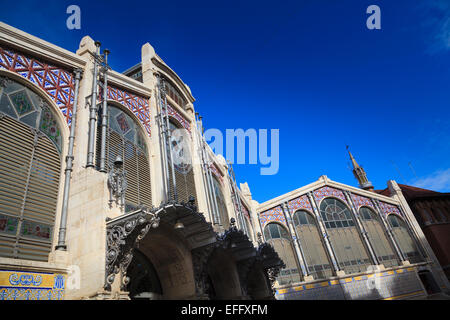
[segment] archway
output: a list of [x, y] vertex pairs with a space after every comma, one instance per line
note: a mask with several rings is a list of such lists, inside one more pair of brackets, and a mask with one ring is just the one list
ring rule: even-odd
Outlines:
[[[161, 287], [161, 299], [169, 300], [174, 299], [189, 299], [195, 297], [195, 285], [193, 272], [192, 257], [189, 249], [185, 243], [187, 242], [175, 231], [171, 225], [163, 223], [157, 228], [150, 231], [143, 240], [139, 243], [139, 250], [153, 266]], [[130, 285], [133, 280], [130, 276]]]
[[210, 286], [211, 286], [209, 294], [210, 299], [241, 299], [242, 295], [236, 262], [232, 255], [232, 253], [222, 249], [217, 249], [212, 253], [208, 262], [207, 269], [208, 276], [210, 280]]
[[270, 290], [271, 286], [264, 271], [263, 267], [258, 264], [253, 267], [249, 273], [248, 281], [247, 285], [248, 295], [251, 299], [257, 300], [266, 299], [273, 299], [273, 294]]
[[130, 279], [127, 289], [130, 299], [142, 299], [157, 300], [162, 297], [162, 290], [159, 278], [153, 265], [143, 253], [137, 249], [134, 249], [133, 258], [128, 268], [127, 273]]

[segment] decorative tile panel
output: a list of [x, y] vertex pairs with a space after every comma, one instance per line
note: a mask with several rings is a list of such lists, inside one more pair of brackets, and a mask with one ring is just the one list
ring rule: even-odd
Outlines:
[[[383, 300], [391, 300], [415, 297], [424, 298], [426, 295], [417, 276], [413, 270], [399, 269], [383, 273], [363, 275], [361, 276], [342, 278], [337, 280], [331, 280], [309, 284], [304, 284], [296, 286], [292, 286], [276, 290], [275, 296], [277, 300]], [[377, 278], [378, 286], [376, 290], [372, 289], [375, 276]]]
[[66, 276], [62, 274], [48, 273], [27, 272], [6, 270], [0, 270], [0, 300], [63, 300], [65, 290]]
[[266, 211], [259, 214], [259, 217], [262, 228], [268, 223], [274, 221], [279, 222], [287, 226], [286, 220], [283, 212], [281, 206], [278, 206], [274, 208]]
[[347, 203], [345, 196], [342, 191], [331, 187], [326, 186], [321, 188], [314, 191], [313, 194], [316, 200], [318, 206], [320, 202], [323, 198], [329, 197], [334, 197], [340, 199], [346, 203]]
[[379, 201], [380, 206], [382, 213], [386, 216], [391, 213], [394, 213], [402, 217], [404, 216], [402, 214], [396, 205], [389, 204], [381, 201]]
[[373, 208], [375, 211], [376, 213], [376, 209], [371, 199], [358, 195], [351, 193], [351, 196], [354, 203], [356, 207], [356, 210], [359, 214], [359, 209], [360, 207], [365, 206]]
[[173, 117], [175, 119], [190, 133], [191, 133], [191, 130], [189, 122], [181, 115], [177, 112], [175, 108], [174, 108], [169, 104], [167, 104], [167, 108], [169, 113], [169, 117]]
[[[44, 90], [56, 104], [62, 113], [70, 127], [71, 122], [74, 96], [74, 86], [75, 81], [74, 76], [69, 70], [49, 64], [41, 60], [21, 53], [17, 51], [0, 46], [0, 69], [3, 69], [14, 72], [29, 80]], [[27, 104], [22, 104], [21, 108], [27, 108]]]
[[309, 212], [313, 212], [313, 210], [308, 198], [306, 195], [303, 195], [299, 197], [290, 201], [289, 200], [288, 206], [291, 213], [292, 214], [296, 212], [297, 210], [301, 209], [305, 209], [311, 211]]
[[[139, 120], [144, 127], [150, 137], [151, 135], [150, 120], [149, 99], [136, 95], [124, 90], [116, 88], [117, 87], [108, 86], [107, 91], [108, 89], [107, 95], [108, 99], [116, 101], [120, 103], [129, 109]], [[100, 92], [99, 98], [103, 96], [101, 93], [101, 87]]]

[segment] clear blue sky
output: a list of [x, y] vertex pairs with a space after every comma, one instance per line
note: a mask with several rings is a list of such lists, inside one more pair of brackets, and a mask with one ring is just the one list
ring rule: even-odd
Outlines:
[[[260, 176], [260, 165], [235, 165], [238, 182], [248, 181], [255, 200], [264, 201], [314, 181], [323, 174], [336, 181], [356, 186], [349, 164], [345, 146], [350, 145], [351, 150], [368, 174], [376, 189], [385, 188], [388, 179], [450, 192], [450, 89], [450, 1], [353, 1], [349, 0], [279, 1], [129, 1], [54, 1], [44, 5], [45, 1], [7, 1], [2, 6], [0, 20], [74, 52], [82, 37], [88, 34], [111, 50], [110, 61], [113, 69], [121, 72], [140, 61], [141, 46], [149, 41], [157, 52], [190, 87], [196, 100], [195, 109], [204, 116], [206, 128], [233, 128], [280, 128], [280, 171], [274, 176]], [[75, 3], [81, 7], [81, 30], [67, 30], [66, 25], [66, 7]], [[381, 9], [381, 30], [367, 30], [366, 25], [366, 7], [376, 3]]]

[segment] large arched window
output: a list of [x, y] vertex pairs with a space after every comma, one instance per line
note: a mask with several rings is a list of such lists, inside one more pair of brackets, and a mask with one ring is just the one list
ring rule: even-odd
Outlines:
[[[191, 195], [194, 196], [197, 205], [197, 200], [195, 186], [194, 175], [192, 167], [191, 141], [191, 137], [188, 131], [175, 122], [172, 118], [169, 122], [169, 129], [171, 133], [171, 139], [170, 144], [172, 152], [174, 165], [178, 200], [180, 202], [188, 202]], [[173, 197], [173, 187], [171, 167], [169, 163], [169, 169], [170, 191]]]
[[325, 198], [320, 205], [320, 212], [328, 232], [328, 234], [338, 261], [340, 268], [349, 274], [353, 273], [366, 271], [371, 262], [369, 258], [366, 250], [359, 235], [359, 233], [351, 216], [350, 210], [348, 208], [342, 201], [334, 198]]
[[415, 242], [408, 231], [408, 228], [405, 222], [401, 218], [393, 214], [389, 214], [388, 219], [389, 223], [393, 231], [395, 239], [396, 239], [399, 246], [406, 259], [407, 259], [412, 263], [417, 263], [423, 261], [423, 259], [420, 254]]
[[397, 266], [399, 264], [397, 258], [394, 253], [393, 249], [387, 238], [386, 234], [378, 216], [373, 210], [367, 207], [361, 207], [359, 211], [362, 222], [367, 233], [373, 248], [378, 259], [380, 263], [387, 267]]
[[297, 235], [301, 245], [306, 265], [307, 265], [309, 274], [314, 276], [315, 279], [327, 278], [333, 275], [333, 272], [329, 262], [327, 254], [322, 243], [321, 238], [315, 219], [307, 212], [303, 210], [299, 210], [293, 214], [294, 225], [296, 229]]
[[215, 191], [215, 194], [219, 212], [219, 216], [222, 226], [226, 229], [228, 229], [230, 224], [229, 219], [228, 213], [227, 211], [225, 199], [222, 192], [222, 188], [220, 182], [214, 177], [212, 178]]
[[[111, 169], [117, 156], [120, 155], [124, 162], [124, 169], [126, 170], [127, 186], [125, 197], [125, 212], [136, 210], [141, 204], [151, 208], [152, 203], [151, 198], [150, 169], [148, 158], [148, 152], [144, 138], [144, 133], [136, 122], [125, 112], [119, 108], [113, 105], [108, 105], [108, 123], [106, 149], [106, 155], [107, 171]], [[97, 164], [100, 159], [101, 135], [101, 127], [97, 128]]]
[[300, 275], [298, 270], [295, 256], [288, 231], [284, 227], [277, 223], [270, 223], [265, 226], [264, 230], [264, 234], [265, 240], [273, 246], [275, 250], [283, 261], [285, 263], [286, 267], [280, 271], [280, 275], [276, 278], [280, 285], [298, 282], [300, 281]]
[[61, 171], [61, 157], [62, 141], [61, 130], [51, 107], [34, 92], [17, 82], [8, 79], [0, 84], [0, 253], [0, 257], [5, 257], [44, 261], [48, 260], [54, 228]]

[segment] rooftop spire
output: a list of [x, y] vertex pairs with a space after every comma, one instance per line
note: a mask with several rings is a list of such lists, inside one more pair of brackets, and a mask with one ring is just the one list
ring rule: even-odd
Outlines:
[[353, 169], [353, 173], [355, 177], [359, 183], [360, 188], [371, 191], [374, 189], [372, 184], [367, 178], [367, 176], [364, 170], [357, 162], [349, 150], [349, 146], [345, 146], [349, 154], [352, 163]]

